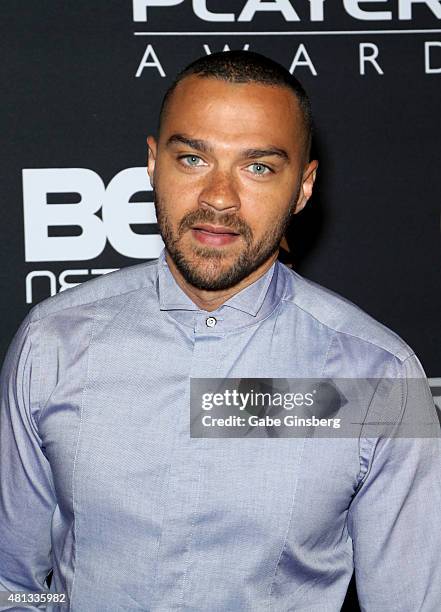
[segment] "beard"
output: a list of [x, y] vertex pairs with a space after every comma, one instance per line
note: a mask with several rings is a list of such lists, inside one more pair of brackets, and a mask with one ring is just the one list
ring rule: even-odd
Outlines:
[[[172, 260], [186, 282], [201, 290], [226, 290], [236, 285], [251, 274], [272, 256], [278, 249], [282, 238], [291, 220], [291, 214], [295, 206], [300, 191], [300, 187], [284, 216], [278, 218], [259, 241], [255, 242], [252, 230], [246, 223], [235, 214], [226, 213], [220, 216], [211, 209], [198, 209], [186, 214], [180, 221], [175, 232], [173, 228], [158, 190], [154, 189], [153, 194], [158, 226], [167, 251]], [[190, 231], [193, 226], [205, 223], [225, 226], [240, 235], [239, 240], [246, 244], [235, 257], [219, 248], [192, 245], [185, 253], [181, 242], [185, 232]], [[224, 264], [232, 259], [228, 266]]]

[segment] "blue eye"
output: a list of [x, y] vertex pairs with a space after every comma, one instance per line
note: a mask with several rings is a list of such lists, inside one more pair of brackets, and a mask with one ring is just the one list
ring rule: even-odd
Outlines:
[[254, 174], [260, 176], [264, 175], [271, 171], [269, 167], [261, 163], [254, 163], [249, 166], [253, 169], [252, 172]]
[[185, 162], [185, 164], [189, 166], [195, 167], [201, 164], [198, 163], [201, 162], [201, 158], [195, 155], [187, 155], [180, 158]]

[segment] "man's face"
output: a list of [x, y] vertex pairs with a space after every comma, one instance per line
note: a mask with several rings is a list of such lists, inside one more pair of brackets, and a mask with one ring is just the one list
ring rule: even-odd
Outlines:
[[159, 229], [170, 257], [185, 280], [198, 289], [219, 290], [232, 287], [276, 257], [280, 241], [292, 214], [302, 209], [312, 192], [317, 162], [305, 163], [303, 123], [296, 96], [288, 88], [251, 83], [230, 83], [219, 79], [190, 76], [179, 83], [169, 101], [158, 142], [148, 137], [149, 151], [148, 172], [154, 186], [156, 211]]

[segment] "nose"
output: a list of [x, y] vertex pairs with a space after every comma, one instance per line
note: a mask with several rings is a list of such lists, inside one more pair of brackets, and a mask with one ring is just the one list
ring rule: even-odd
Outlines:
[[213, 171], [206, 178], [206, 182], [199, 196], [199, 205], [203, 208], [210, 208], [220, 212], [235, 212], [240, 209], [240, 199], [236, 184], [234, 177], [229, 172], [223, 171]]

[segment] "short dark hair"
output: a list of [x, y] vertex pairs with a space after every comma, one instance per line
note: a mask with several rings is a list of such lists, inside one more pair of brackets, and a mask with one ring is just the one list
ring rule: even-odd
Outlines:
[[311, 105], [308, 95], [299, 81], [285, 67], [271, 59], [258, 53], [244, 50], [234, 50], [214, 53], [200, 58], [191, 63], [180, 72], [165, 93], [161, 106], [159, 117], [159, 131], [165, 115], [168, 103], [177, 85], [186, 77], [192, 75], [223, 80], [235, 83], [257, 83], [287, 87], [295, 94], [298, 100], [303, 119], [305, 134], [305, 147], [309, 159], [313, 128], [313, 123]]

